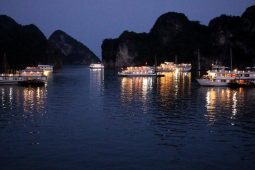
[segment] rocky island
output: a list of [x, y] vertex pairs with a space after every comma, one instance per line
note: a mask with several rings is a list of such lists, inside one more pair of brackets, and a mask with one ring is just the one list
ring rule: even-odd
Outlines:
[[175, 61], [175, 57], [177, 56], [179, 62], [184, 62], [191, 63], [196, 68], [198, 61], [197, 57], [200, 53], [200, 62], [203, 67], [209, 67], [213, 63], [228, 65], [230, 64], [230, 49], [232, 50], [233, 58], [233, 66], [243, 67], [255, 65], [255, 6], [251, 6], [240, 16], [232, 16], [222, 15], [211, 20], [208, 26], [203, 25], [196, 21], [190, 21], [183, 13], [169, 12], [164, 14], [159, 17], [151, 29], [149, 33], [137, 33], [128, 31], [124, 31], [118, 38], [112, 39], [105, 39], [102, 44], [102, 59], [105, 65], [109, 67], [121, 67], [131, 65], [143, 65], [146, 63], [150, 65], [154, 65], [156, 57], [158, 63], [166, 61]]
[[60, 30], [55, 31], [48, 39], [37, 26], [33, 24], [27, 25], [22, 25], [18, 24], [15, 20], [5, 15], [0, 15], [0, 64], [1, 68], [0, 72], [4, 72], [7, 70], [13, 69], [13, 70], [25, 68], [27, 66], [31, 66], [41, 64], [50, 64], [56, 67], [60, 67], [64, 64], [88, 64], [100, 61], [98, 57], [90, 50], [84, 45], [62, 31]]

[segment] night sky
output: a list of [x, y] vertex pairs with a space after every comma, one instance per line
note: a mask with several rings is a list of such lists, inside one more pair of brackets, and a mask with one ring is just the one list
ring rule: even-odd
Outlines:
[[4, 14], [10, 16], [20, 24], [24, 25], [33, 23], [39, 27], [47, 37], [58, 28], [62, 30], [83, 43], [93, 51], [97, 55], [101, 58], [101, 45], [104, 38], [116, 38], [125, 30], [139, 32], [148, 32], [151, 28], [159, 16], [167, 12], [172, 11], [184, 13], [190, 20], [195, 20], [199, 21], [206, 26], [211, 19], [222, 14], [233, 15], [240, 16], [245, 10], [248, 7], [255, 4], [255, 0], [124, 0], [57, 0], [0, 0], [0, 15]]

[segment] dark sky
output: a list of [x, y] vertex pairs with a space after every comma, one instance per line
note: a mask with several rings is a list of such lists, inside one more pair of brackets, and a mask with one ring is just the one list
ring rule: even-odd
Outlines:
[[222, 14], [232, 15], [236, 15], [240, 16], [245, 10], [248, 7], [255, 4], [255, 0], [0, 0], [0, 14], [4, 14], [10, 16], [20, 24], [24, 25], [33, 23], [39, 27], [47, 37], [58, 28], [62, 30], [83, 43], [87, 46], [101, 58], [101, 45], [104, 38], [116, 38], [125, 30], [139, 32], [148, 32], [151, 28], [159, 16], [167, 12], [172, 11], [184, 13], [190, 20], [195, 20], [199, 21], [206, 26], [211, 19]]

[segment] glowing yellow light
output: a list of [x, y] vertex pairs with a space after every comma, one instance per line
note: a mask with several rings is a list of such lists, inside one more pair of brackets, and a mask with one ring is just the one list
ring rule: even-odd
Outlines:
[[177, 67], [175, 71], [177, 75], [178, 72], [179, 74], [179, 69]]
[[42, 73], [46, 76], [50, 75], [49, 74], [49, 71], [46, 71], [46, 70]]

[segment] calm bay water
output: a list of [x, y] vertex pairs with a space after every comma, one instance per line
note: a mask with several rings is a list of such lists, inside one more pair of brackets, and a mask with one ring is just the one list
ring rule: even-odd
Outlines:
[[12, 86], [0, 86], [0, 169], [255, 169], [255, 88], [229, 88], [201, 87], [194, 81], [194, 75], [188, 74], [174, 74], [170, 73], [160, 78], [119, 78], [113, 70], [100, 71], [96, 70], [90, 70], [86, 67], [65, 67], [49, 77], [46, 87], [31, 88]]

